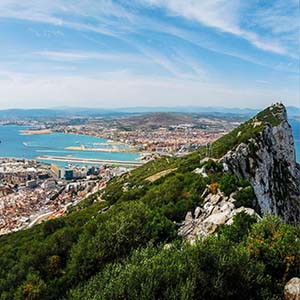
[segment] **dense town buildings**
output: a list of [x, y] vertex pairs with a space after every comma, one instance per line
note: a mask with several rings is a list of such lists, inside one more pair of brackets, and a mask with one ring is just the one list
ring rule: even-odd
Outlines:
[[148, 128], [136, 128], [124, 130], [120, 127], [102, 126], [90, 124], [71, 126], [60, 126], [56, 127], [57, 131], [68, 133], [91, 135], [105, 138], [111, 141], [123, 143], [130, 146], [136, 151], [140, 151], [175, 154], [182, 153], [188, 153], [217, 139], [234, 127], [238, 125], [235, 123], [219, 122], [213, 123], [211, 125], [204, 129], [198, 127], [193, 124], [182, 124], [156, 128], [152, 130]]
[[[131, 166], [132, 167], [163, 155], [184, 155], [202, 146], [207, 145], [238, 125], [237, 120], [224, 120], [220, 118], [172, 114], [150, 114], [145, 116], [110, 118], [93, 117], [76, 119], [72, 118], [66, 118], [38, 121], [40, 120], [21, 120], [13, 121], [14, 124], [28, 126], [29, 130], [22, 130], [21, 134], [49, 134], [53, 132], [60, 132], [93, 136], [104, 138], [108, 140], [95, 146], [98, 148], [89, 149], [84, 145], [74, 145], [67, 148], [68, 150], [110, 152], [139, 152], [142, 159]], [[104, 188], [109, 180], [129, 170], [123, 167], [109, 167], [105, 165], [105, 161], [86, 166], [82, 164], [78, 165], [72, 164], [62, 167], [56, 164], [50, 165], [33, 160], [5, 158], [0, 160], [0, 235], [21, 229], [30, 227], [45, 220], [64, 214], [70, 205], [75, 205], [92, 193]], [[120, 162], [116, 161], [116, 166]]]
[[112, 177], [121, 175], [128, 170], [125, 168], [115, 168], [104, 166], [80, 166], [70, 165], [65, 168], [54, 165], [48, 165], [32, 160], [21, 160], [10, 158], [4, 158], [0, 160], [0, 235], [30, 227], [45, 220], [57, 217], [65, 213], [68, 206], [77, 204], [91, 194], [106, 186], [106, 184]]

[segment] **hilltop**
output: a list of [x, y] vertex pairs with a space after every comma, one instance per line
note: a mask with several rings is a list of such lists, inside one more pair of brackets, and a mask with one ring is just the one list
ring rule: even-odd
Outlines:
[[[299, 193], [299, 167], [296, 163], [293, 140], [284, 105], [277, 104], [268, 108], [209, 146], [183, 157], [165, 157], [148, 163], [111, 181], [105, 189], [86, 199], [64, 217], [46, 222], [31, 229], [0, 237], [0, 299], [194, 299], [282, 299], [284, 285], [291, 277], [300, 275], [299, 228], [295, 226], [299, 221], [300, 198]], [[278, 216], [268, 216], [269, 212]]]

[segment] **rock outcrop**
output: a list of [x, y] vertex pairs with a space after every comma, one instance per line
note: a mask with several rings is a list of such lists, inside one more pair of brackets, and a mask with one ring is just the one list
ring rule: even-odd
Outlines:
[[[300, 224], [300, 166], [296, 162], [295, 146], [291, 127], [288, 122], [286, 109], [283, 105], [278, 103], [268, 108], [223, 138], [221, 142], [226, 154], [217, 158], [216, 156], [206, 157], [201, 163], [211, 160], [222, 164], [224, 173], [230, 172], [240, 179], [247, 179], [253, 188], [260, 213], [265, 214], [269, 213], [279, 215], [287, 223]], [[200, 196], [205, 201], [201, 207], [197, 207], [193, 214], [189, 212], [179, 230], [179, 235], [190, 241], [194, 241], [198, 235], [207, 236], [215, 232], [219, 224], [231, 224], [235, 215], [242, 211], [259, 217], [252, 208], [236, 208], [234, 196], [226, 197], [219, 190], [215, 193], [208, 189]], [[194, 173], [208, 177], [204, 166], [194, 169]], [[214, 152], [214, 144], [211, 151]]]
[[[233, 173], [240, 178], [245, 178], [250, 182], [254, 189], [260, 208], [263, 213], [269, 213], [279, 215], [288, 223], [299, 224], [300, 220], [300, 167], [296, 162], [294, 142], [291, 127], [288, 123], [286, 109], [282, 104], [276, 104], [266, 110], [267, 117], [265, 121], [264, 126], [260, 134], [239, 145], [236, 149], [229, 151], [221, 160], [229, 169]], [[261, 126], [261, 122], [256, 122], [253, 118], [253, 126]], [[274, 120], [275, 126], [267, 118]]]
[[223, 224], [228, 225], [232, 224], [234, 216], [240, 212], [244, 212], [250, 215], [254, 215], [258, 218], [260, 218], [253, 209], [244, 207], [236, 208], [234, 203], [235, 203], [234, 195], [227, 197], [221, 192], [219, 191], [215, 194], [211, 193], [208, 188], [203, 194], [203, 199], [205, 196], [203, 207], [197, 207], [194, 212], [188, 212], [185, 219], [183, 223], [180, 227], [178, 232], [179, 236], [180, 236], [191, 242], [194, 242], [198, 236], [206, 237], [215, 232], [218, 226]]
[[284, 296], [285, 300], [300, 300], [300, 279], [296, 277], [294, 278], [292, 278], [286, 285], [284, 291]]

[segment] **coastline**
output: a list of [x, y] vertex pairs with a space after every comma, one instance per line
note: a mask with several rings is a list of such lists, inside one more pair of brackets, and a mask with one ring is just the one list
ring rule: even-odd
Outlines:
[[[140, 153], [135, 147], [119, 140], [113, 140], [104, 136], [97, 134], [90, 133], [74, 132], [70, 132], [62, 130], [53, 130], [52, 133], [59, 133], [77, 136], [82, 136], [100, 139], [102, 139], [106, 141], [104, 142], [98, 143], [102, 145], [107, 145], [116, 147], [121, 146], [125, 146], [129, 148], [130, 149], [134, 149], [134, 151], [111, 151], [111, 152]], [[67, 150], [86, 151], [93, 151], [94, 148], [89, 148], [89, 150], [84, 150], [79, 146], [71, 146], [64, 149]], [[105, 151], [99, 150], [99, 152], [107, 152], [109, 151]]]
[[[33, 160], [37, 160], [42, 163], [51, 164], [51, 161], [41, 161], [38, 157], [43, 151], [47, 155], [53, 156], [60, 155], [64, 156], [71, 155], [80, 159], [110, 160], [123, 161], [135, 161], [139, 158], [140, 153], [136, 151], [132, 151], [130, 146], [126, 144], [114, 143], [106, 139], [91, 135], [59, 132], [53, 130], [30, 130], [33, 128], [27, 128], [30, 126], [13, 125], [9, 126], [0, 126], [0, 135], [1, 139], [0, 148], [0, 157]], [[84, 152], [77, 148], [65, 149], [70, 146], [74, 147], [84, 145], [86, 149]], [[60, 166], [67, 165], [67, 163], [61, 162]], [[99, 151], [94, 151], [95, 148]], [[112, 148], [117, 150], [111, 150]]]
[[20, 135], [28, 136], [33, 135], [45, 135], [52, 134], [53, 132], [52, 130], [48, 129], [45, 129], [41, 130], [20, 130]]

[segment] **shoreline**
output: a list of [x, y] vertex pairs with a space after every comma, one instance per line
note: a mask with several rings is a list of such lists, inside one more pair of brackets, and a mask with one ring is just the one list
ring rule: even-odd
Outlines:
[[49, 129], [37, 130], [32, 130], [28, 129], [30, 130], [20, 130], [20, 135], [28, 136], [31, 135], [45, 135], [52, 134], [53, 132], [53, 131]]
[[[124, 143], [114, 142], [111, 140], [98, 137], [90, 134], [66, 133], [48, 129], [41, 129], [39, 130], [19, 125], [14, 125], [11, 130], [9, 126], [2, 126], [3, 135], [0, 141], [0, 155], [1, 159], [35, 161], [48, 167], [51, 163], [55, 163], [55, 161], [52, 162], [51, 159], [43, 160], [36, 157], [46, 155], [46, 153], [39, 153], [39, 150], [47, 147], [47, 152], [53, 150], [53, 153], [47, 153], [47, 155], [59, 155], [63, 156], [66, 154], [83, 157], [83, 161], [89, 164], [99, 164], [99, 160], [102, 164], [102, 159], [109, 158], [104, 163], [115, 165], [117, 164], [121, 165], [123, 164], [128, 165], [137, 166], [136, 159], [140, 158], [140, 152], [132, 150], [132, 147]], [[67, 165], [69, 161], [74, 161], [76, 165], [76, 161], [68, 158], [56, 160], [60, 165]], [[59, 138], [63, 143], [55, 144], [55, 133], [62, 134]], [[75, 147], [85, 143], [87, 143], [85, 147], [86, 154], [80, 149]], [[31, 147], [30, 141], [37, 141], [37, 146]], [[65, 149], [68, 145], [72, 145], [76, 148]], [[66, 152], [62, 154], [55, 153], [55, 152]], [[126, 162], [118, 161], [118, 159], [124, 160]], [[78, 139], [73, 137], [71, 136], [78, 136]], [[116, 163], [112, 160], [117, 159]]]
[[64, 134], [74, 135], [79, 136], [83, 136], [97, 138], [104, 140], [106, 141], [98, 144], [108, 145], [112, 145], [114, 147], [123, 146], [127, 146], [128, 148], [129, 149], [99, 148], [85, 148], [85, 146], [71, 146], [64, 148], [64, 150], [79, 151], [96, 152], [119, 153], [136, 153], [140, 154], [140, 152], [132, 146], [120, 141], [116, 140], [107, 139], [107, 138], [100, 136], [91, 134], [87, 134], [70, 132], [59, 131], [51, 129], [42, 129], [38, 130], [30, 129], [27, 129], [23, 130], [19, 130], [20, 134], [21, 135], [25, 136], [36, 135], [47, 135], [55, 133]]

